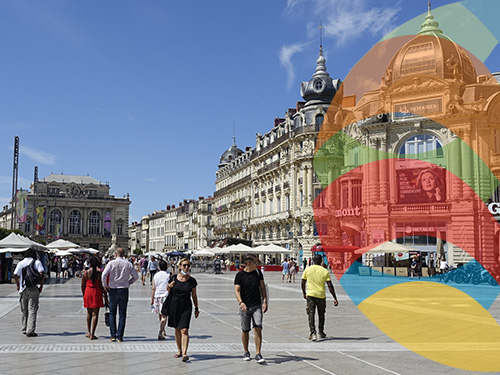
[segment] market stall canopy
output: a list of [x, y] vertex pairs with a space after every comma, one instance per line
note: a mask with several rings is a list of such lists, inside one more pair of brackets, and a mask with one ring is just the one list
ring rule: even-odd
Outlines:
[[67, 240], [61, 239], [56, 240], [50, 243], [46, 246], [49, 249], [56, 249], [65, 250], [79, 248], [79, 245]]
[[69, 256], [73, 255], [73, 253], [67, 250], [53, 249], [55, 257], [56, 256]]
[[215, 256], [215, 253], [207, 249], [200, 249], [195, 251], [191, 254], [194, 256], [202, 256], [211, 257]]
[[418, 249], [408, 246], [389, 241], [387, 241], [378, 245], [374, 247], [370, 246], [356, 250], [355, 252], [356, 254], [373, 253], [382, 253], [380, 252], [389, 253], [398, 253], [403, 252], [401, 253], [412, 251], [418, 251]]
[[[228, 254], [231, 252], [227, 249], [229, 249], [229, 247], [224, 248], [220, 248], [217, 247], [209, 249], [216, 255]], [[234, 246], [233, 244], [232, 246]]]
[[263, 245], [259, 246], [253, 250], [257, 250], [261, 253], [292, 253], [292, 251], [283, 247], [273, 244], [269, 244], [267, 245]]
[[[11, 233], [0, 241], [0, 252], [4, 253], [7, 252], [21, 252], [25, 251], [31, 247], [38, 251], [42, 251], [46, 250], [44, 246], [28, 238], [15, 233]], [[11, 250], [14, 249], [14, 251]]]
[[226, 252], [227, 253], [232, 254], [251, 253], [252, 251], [254, 249], [241, 243], [235, 245], [231, 245], [225, 248]]

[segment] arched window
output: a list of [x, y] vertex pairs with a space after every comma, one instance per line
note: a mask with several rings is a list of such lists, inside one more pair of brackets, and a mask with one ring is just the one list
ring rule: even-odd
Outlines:
[[60, 210], [56, 208], [51, 211], [49, 217], [49, 233], [55, 234], [57, 225], [61, 225], [62, 223], [62, 214]]
[[69, 233], [72, 234], [81, 234], [81, 215], [80, 211], [76, 210], [72, 210], [70, 213], [69, 218]]
[[399, 151], [400, 156], [404, 158], [404, 155], [417, 154], [423, 154], [428, 153], [427, 156], [428, 158], [437, 157], [443, 157], [444, 153], [442, 145], [436, 136], [428, 134], [421, 134], [409, 137], [401, 147]]
[[101, 228], [100, 221], [101, 223], [100, 217], [100, 213], [97, 211], [93, 211], [89, 213], [88, 226], [88, 234], [100, 234], [101, 232]]

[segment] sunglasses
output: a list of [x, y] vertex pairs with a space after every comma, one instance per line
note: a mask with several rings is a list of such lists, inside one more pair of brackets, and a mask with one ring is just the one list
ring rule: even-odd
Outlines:
[[182, 264], [182, 267], [187, 267], [188, 268], [192, 266], [189, 264]]

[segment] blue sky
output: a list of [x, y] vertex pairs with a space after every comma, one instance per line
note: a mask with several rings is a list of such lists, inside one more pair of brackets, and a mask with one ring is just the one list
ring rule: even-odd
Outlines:
[[[0, 7], [0, 48], [2, 52], [0, 80], [0, 205], [7, 204], [11, 195], [12, 155], [14, 136], [20, 136], [19, 188], [28, 189], [33, 177], [34, 166], [38, 165], [40, 179], [54, 173], [91, 176], [110, 185], [112, 195], [121, 196], [129, 192], [132, 202], [130, 210], [131, 221], [138, 220], [146, 214], [182, 200], [211, 195], [215, 189], [215, 174], [220, 155], [232, 144], [233, 122], [236, 128], [236, 142], [239, 147], [255, 146], [255, 134], [269, 132], [275, 117], [283, 117], [286, 110], [300, 100], [300, 82], [309, 80], [314, 72], [319, 46], [318, 24], [322, 18], [324, 29], [323, 43], [329, 74], [336, 79], [345, 77], [353, 65], [380, 39], [395, 27], [427, 11], [427, 0], [339, 0], [237, 1], [233, 0], [165, 1], [114, 0], [100, 1], [55, 0], [49, 1], [2, 1]], [[435, 7], [453, 2], [441, 0], [433, 2]]]

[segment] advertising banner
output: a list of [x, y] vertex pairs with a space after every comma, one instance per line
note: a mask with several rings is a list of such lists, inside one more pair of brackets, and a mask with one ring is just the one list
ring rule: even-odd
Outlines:
[[16, 194], [16, 210], [17, 218], [19, 223], [25, 223], [27, 220], [27, 207], [28, 203], [27, 201], [28, 191], [20, 190], [18, 190]]
[[400, 169], [396, 170], [396, 181], [398, 188], [398, 203], [427, 203], [444, 202], [446, 199], [446, 192], [445, 175], [443, 169], [433, 168], [415, 168], [413, 169]]
[[45, 222], [46, 208], [44, 207], [37, 207], [36, 210], [36, 215], [35, 230], [41, 234], [45, 234]]

